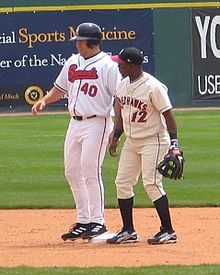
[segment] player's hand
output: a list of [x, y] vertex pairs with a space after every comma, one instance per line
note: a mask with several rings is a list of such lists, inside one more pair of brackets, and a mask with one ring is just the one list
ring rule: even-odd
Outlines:
[[110, 138], [109, 145], [109, 152], [111, 156], [116, 157], [118, 155], [117, 152], [117, 148], [120, 142], [118, 139], [114, 138]]
[[170, 144], [169, 152], [167, 152], [171, 155], [177, 155], [175, 156], [180, 155], [180, 156], [182, 155], [182, 151], [181, 151], [179, 146], [178, 141], [177, 139], [171, 139]]
[[46, 104], [44, 100], [42, 98], [40, 101], [36, 102], [33, 106], [31, 110], [32, 110], [32, 114], [35, 115], [37, 115], [39, 111], [41, 111], [45, 108]]

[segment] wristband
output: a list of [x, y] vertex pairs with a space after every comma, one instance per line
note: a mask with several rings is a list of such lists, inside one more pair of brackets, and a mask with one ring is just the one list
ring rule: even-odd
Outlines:
[[171, 139], [170, 142], [170, 149], [179, 148], [178, 140], [176, 139]]
[[176, 139], [177, 141], [177, 133], [169, 133], [170, 139], [171, 140]]

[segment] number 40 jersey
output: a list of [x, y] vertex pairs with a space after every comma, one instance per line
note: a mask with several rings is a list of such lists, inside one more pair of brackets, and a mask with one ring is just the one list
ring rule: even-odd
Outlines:
[[102, 117], [107, 117], [111, 114], [113, 98], [116, 92], [118, 84], [121, 80], [121, 75], [119, 71], [117, 63], [111, 60], [110, 55], [101, 51], [96, 55], [86, 59], [79, 54], [72, 55], [66, 62], [59, 75], [53, 85], [68, 95], [68, 107], [71, 116], [82, 116], [87, 117], [95, 115]]

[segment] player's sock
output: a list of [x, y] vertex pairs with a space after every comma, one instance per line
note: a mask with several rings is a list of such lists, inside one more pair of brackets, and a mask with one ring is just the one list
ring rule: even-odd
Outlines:
[[166, 195], [164, 195], [159, 199], [155, 201], [154, 200], [154, 204], [160, 219], [162, 228], [166, 231], [173, 231], [172, 225], [171, 222], [170, 214], [169, 209], [168, 199]]
[[133, 196], [132, 198], [126, 199], [118, 199], [118, 201], [122, 218], [123, 224], [123, 230], [125, 231], [132, 232], [134, 231], [133, 220]]

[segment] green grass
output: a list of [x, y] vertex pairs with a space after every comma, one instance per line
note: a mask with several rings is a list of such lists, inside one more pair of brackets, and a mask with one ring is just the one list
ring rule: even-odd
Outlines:
[[0, 120], [1, 127], [0, 138], [1, 153], [0, 174], [0, 207], [4, 208], [29, 207], [27, 208], [38, 207], [57, 207], [67, 207], [71, 205], [65, 202], [71, 200], [68, 186], [66, 183], [63, 174], [63, 148], [64, 136], [68, 121], [68, 116], [62, 115], [46, 115], [37, 117], [28, 116], [8, 117], [1, 117]]
[[[73, 203], [72, 196], [68, 185], [64, 177], [63, 160], [63, 146], [65, 133], [69, 122], [69, 115], [61, 114], [56, 115], [43, 115], [36, 117], [30, 115], [24, 116], [0, 116], [0, 123], [1, 127], [0, 136], [0, 150], [1, 154], [0, 167], [0, 208], [73, 208]], [[178, 123], [179, 141], [184, 153], [186, 160], [184, 179], [179, 181], [174, 181], [166, 179], [164, 181], [165, 188], [169, 196], [171, 207], [190, 206], [220, 206], [220, 183], [219, 185], [220, 171], [219, 167], [220, 159], [220, 140], [219, 136], [220, 114], [218, 110], [198, 110], [194, 111], [175, 111], [175, 115]], [[106, 208], [113, 207], [117, 207], [117, 202], [114, 181], [116, 175], [118, 162], [119, 158], [111, 158], [107, 152], [103, 167], [103, 178], [105, 186], [106, 200]], [[135, 196], [135, 207], [151, 207], [152, 203], [147, 197], [144, 191], [141, 179], [135, 188], [136, 198]]]
[[[64, 177], [63, 162], [63, 148], [64, 138], [69, 119], [68, 115], [58, 114], [60, 115], [42, 115], [38, 117], [26, 116], [0, 116], [1, 129], [0, 134], [0, 208], [70, 208], [74, 207], [70, 189]], [[176, 111], [175, 115], [178, 123], [180, 145], [184, 152], [186, 159], [184, 179], [179, 181], [164, 180], [164, 184], [169, 196], [171, 207], [190, 206], [220, 206], [220, 186], [219, 182], [220, 174], [219, 164], [220, 160], [220, 141], [219, 136], [220, 112], [213, 110], [199, 111]], [[133, 268], [41, 268], [22, 267], [16, 268], [0, 268], [0, 274], [55, 274], [115, 274], [182, 275], [214, 275], [220, 274], [220, 265], [199, 265], [195, 266], [153, 266]], [[106, 200], [105, 207], [117, 207], [117, 202], [114, 181], [117, 170], [118, 158], [111, 158], [107, 152], [103, 167], [103, 177], [105, 185]], [[135, 207], [149, 207], [153, 205], [146, 196], [140, 179], [135, 189], [136, 194]]]
[[220, 265], [199, 265], [197, 266], [151, 266], [147, 267], [127, 268], [116, 267], [112, 268], [53, 268], [31, 268], [27, 267], [13, 268], [0, 268], [0, 274], [3, 275], [8, 274], [27, 275], [31, 274], [32, 275], [37, 275], [46, 274], [51, 275], [51, 274], [55, 275], [62, 274], [74, 274], [81, 275], [79, 274], [93, 275], [110, 274], [119, 275], [136, 274], [140, 275], [144, 274], [151, 275], [186, 275], [184, 274], [191, 275], [216, 275], [220, 274]]

